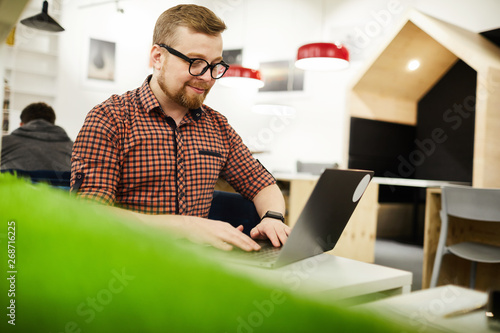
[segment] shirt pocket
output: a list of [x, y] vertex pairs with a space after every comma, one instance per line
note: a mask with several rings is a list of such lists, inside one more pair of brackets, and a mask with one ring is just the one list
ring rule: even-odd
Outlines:
[[195, 159], [196, 166], [206, 171], [211, 174], [214, 173], [216, 174], [216, 177], [218, 177], [220, 170], [223, 168], [225, 161], [224, 155], [220, 152], [216, 150], [198, 149]]
[[201, 155], [216, 157], [221, 158], [223, 157], [221, 153], [214, 151], [202, 149], [201, 149], [197, 152]]
[[202, 192], [207, 191], [215, 186], [220, 173], [224, 166], [226, 160], [222, 152], [218, 151], [215, 149], [197, 149], [193, 151], [193, 153], [186, 156], [189, 161], [186, 166], [187, 170], [186, 175], [189, 181], [190, 185], [203, 188]]

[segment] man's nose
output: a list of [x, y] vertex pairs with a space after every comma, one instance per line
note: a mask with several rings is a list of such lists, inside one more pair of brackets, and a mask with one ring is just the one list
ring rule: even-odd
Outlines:
[[209, 68], [201, 75], [197, 77], [200, 78], [205, 81], [209, 82], [209, 81], [213, 80], [212, 76], [211, 75], [211, 68]]

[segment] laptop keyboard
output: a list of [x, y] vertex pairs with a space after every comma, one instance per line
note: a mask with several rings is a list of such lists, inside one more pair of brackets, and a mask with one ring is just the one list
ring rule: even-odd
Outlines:
[[276, 259], [280, 252], [281, 248], [271, 247], [268, 247], [264, 248], [259, 251], [255, 251], [251, 252], [248, 254], [251, 258], [255, 260], [264, 261], [268, 262], [269, 261], [273, 261]]
[[275, 247], [269, 242], [258, 243], [261, 245], [261, 250], [257, 251], [248, 252], [241, 250], [237, 249], [233, 249], [234, 254], [249, 260], [261, 261], [262, 262], [271, 262], [275, 260], [278, 256], [282, 247]]

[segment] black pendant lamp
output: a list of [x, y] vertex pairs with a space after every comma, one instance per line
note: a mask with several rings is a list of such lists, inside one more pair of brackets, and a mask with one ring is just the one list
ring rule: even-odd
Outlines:
[[56, 32], [64, 31], [64, 28], [58, 24], [55, 20], [48, 15], [48, 2], [44, 1], [41, 13], [31, 17], [22, 20], [19, 22], [27, 26], [35, 29], [47, 31]]

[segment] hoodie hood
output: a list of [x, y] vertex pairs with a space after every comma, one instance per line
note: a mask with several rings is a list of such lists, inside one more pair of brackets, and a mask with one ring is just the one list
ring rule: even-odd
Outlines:
[[47, 121], [42, 119], [37, 119], [31, 121], [15, 130], [11, 134], [11, 135], [34, 139], [44, 141], [49, 141], [53, 142], [66, 141], [70, 140], [68, 136], [65, 131], [61, 127], [54, 125]]

